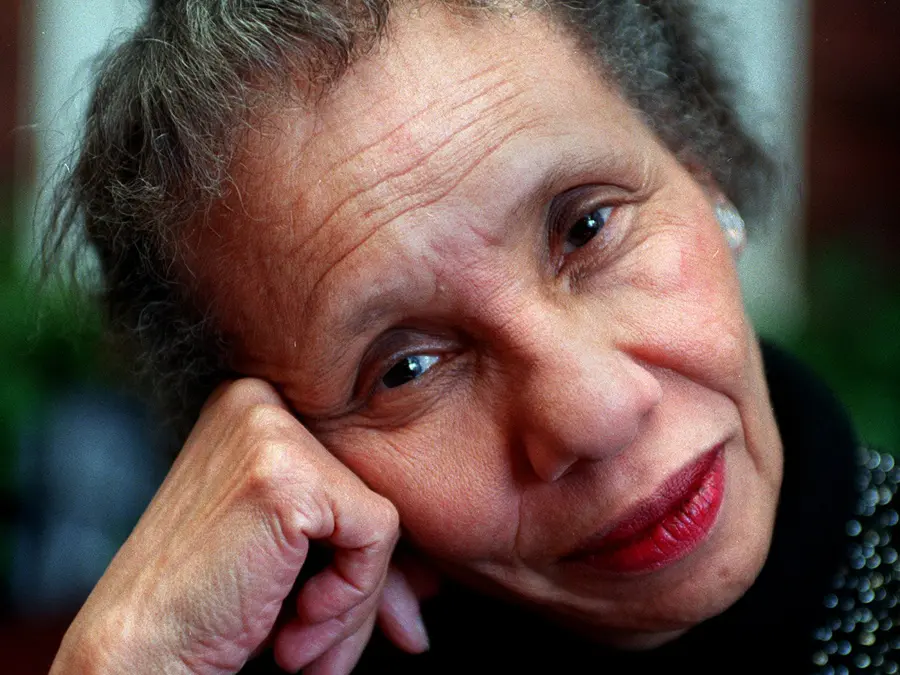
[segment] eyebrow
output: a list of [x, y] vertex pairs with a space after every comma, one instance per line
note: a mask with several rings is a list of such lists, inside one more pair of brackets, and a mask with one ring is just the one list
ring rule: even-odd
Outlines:
[[[569, 176], [582, 174], [596, 170], [606, 164], [606, 171], [623, 171], [627, 165], [627, 161], [606, 147], [602, 157], [579, 146], [555, 157], [553, 163], [547, 167], [533, 185], [520, 192], [520, 197], [501, 221], [508, 227], [509, 223], [534, 218], [544, 211], [562, 184], [567, 181]], [[356, 288], [344, 290], [345, 295], [354, 299], [342, 304], [341, 310], [336, 318], [327, 322], [329, 333], [336, 336], [338, 342], [321, 356], [327, 359], [340, 351], [348, 339], [373, 331], [385, 322], [386, 317], [396, 312], [395, 308], [407, 291], [401, 280], [389, 289], [379, 293], [365, 293], [365, 287], [371, 285], [371, 281]], [[317, 303], [313, 302], [309, 305], [314, 307]]]

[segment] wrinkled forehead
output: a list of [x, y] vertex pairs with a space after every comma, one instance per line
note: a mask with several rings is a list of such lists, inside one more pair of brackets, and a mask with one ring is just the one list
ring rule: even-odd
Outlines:
[[297, 201], [285, 201], [282, 188], [290, 182], [292, 198], [300, 196], [311, 220], [330, 216], [336, 205], [358, 196], [376, 199], [364, 191], [375, 184], [393, 185], [390, 179], [403, 177], [429, 183], [436, 177], [460, 178], [467, 154], [475, 162], [494, 147], [513, 127], [539, 123], [543, 114], [559, 112], [569, 104], [566, 100], [543, 102], [540, 97], [549, 72], [566, 87], [583, 87], [585, 74], [601, 83], [596, 61], [579, 52], [570, 36], [537, 11], [508, 16], [485, 12], [476, 17], [455, 15], [432, 3], [421, 8], [400, 8], [383, 42], [368, 56], [353, 64], [335, 88], [314, 104], [299, 103], [270, 115], [247, 134], [237, 175], [246, 192], [266, 206], [296, 211]]
[[[409, 233], [439, 223], [443, 232], [453, 227], [458, 242], [465, 227], [473, 244], [500, 240], [501, 211], [528, 207], [511, 189], [539, 163], [540, 148], [565, 155], [568, 149], [577, 164], [577, 122], [594, 125], [593, 114], [602, 120], [604, 152], [611, 160], [629, 143], [636, 122], [625, 104], [616, 99], [589, 59], [579, 52], [573, 41], [541, 15], [459, 17], [431, 5], [396, 18], [387, 38], [374, 53], [353, 65], [336, 88], [313, 109], [299, 105], [271, 116], [249, 133], [235, 173], [236, 190], [225, 206], [227, 212], [194, 248], [213, 269], [217, 295], [228, 297], [227, 319], [243, 326], [259, 323], [258, 308], [263, 295], [273, 322], [285, 324], [300, 312], [309, 320], [327, 316], [341, 293], [382, 292], [377, 286], [406, 285], [408, 278], [387, 278], [378, 271], [398, 268], [398, 256], [424, 263], [435, 249]], [[364, 247], [368, 278], [359, 264], [343, 264]], [[594, 105], [599, 92], [617, 104], [601, 110]], [[494, 209], [484, 218], [474, 217], [472, 209]]]

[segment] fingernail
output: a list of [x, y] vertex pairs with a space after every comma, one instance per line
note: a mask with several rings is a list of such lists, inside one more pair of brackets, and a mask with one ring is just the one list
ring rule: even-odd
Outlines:
[[412, 630], [417, 642], [421, 647], [421, 651], [427, 651], [430, 647], [430, 641], [428, 635], [422, 616], [418, 613], [412, 626]]

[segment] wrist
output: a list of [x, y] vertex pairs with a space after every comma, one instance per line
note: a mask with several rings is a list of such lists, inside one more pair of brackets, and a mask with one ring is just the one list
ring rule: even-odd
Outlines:
[[48, 675], [109, 675], [123, 673], [131, 675], [149, 674], [182, 675], [195, 675], [184, 662], [167, 654], [160, 640], [153, 639], [146, 623], [108, 616], [102, 621], [93, 620], [89, 623], [80, 615], [66, 632]]

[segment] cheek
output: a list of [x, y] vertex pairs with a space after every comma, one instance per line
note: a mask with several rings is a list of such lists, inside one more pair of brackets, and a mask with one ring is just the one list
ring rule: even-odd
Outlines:
[[470, 420], [462, 426], [447, 409], [435, 413], [428, 421], [408, 430], [381, 430], [354, 428], [330, 433], [321, 438], [324, 445], [376, 492], [389, 499], [398, 509], [405, 534], [411, 542], [427, 553], [445, 560], [460, 562], [504, 557], [513, 549], [518, 525], [518, 496], [502, 449], [504, 445], [488, 419]]
[[622, 265], [616, 274], [616, 285], [620, 292], [612, 295], [610, 311], [620, 329], [619, 346], [643, 361], [673, 370], [695, 381], [727, 394], [738, 395], [736, 388], [745, 378], [752, 363], [751, 354], [752, 333], [746, 320], [734, 263], [715, 222], [703, 213], [696, 213], [692, 221], [678, 221], [656, 229], [630, 256], [640, 261], [639, 265]]
[[710, 216], [696, 214], [693, 222], [685, 221], [660, 230], [645, 241], [640, 274], [621, 274], [618, 286], [623, 291], [614, 299], [619, 346], [639, 360], [670, 371], [728, 399], [739, 415], [749, 453], [755, 458], [756, 467], [773, 486], [780, 481], [780, 440], [769, 402], [767, 386], [755, 336], [745, 314], [735, 265], [715, 220]]

